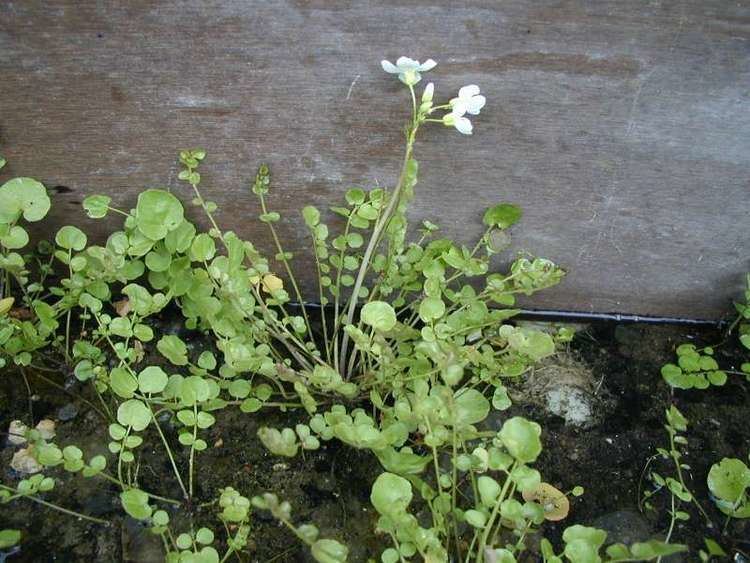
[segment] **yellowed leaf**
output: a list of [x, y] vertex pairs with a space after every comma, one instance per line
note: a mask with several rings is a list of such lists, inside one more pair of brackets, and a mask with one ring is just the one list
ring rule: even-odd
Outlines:
[[11, 309], [14, 303], [14, 297], [8, 297], [6, 298], [0, 299], [0, 315], [4, 315], [8, 313]]
[[273, 293], [273, 292], [283, 288], [283, 281], [278, 277], [273, 274], [266, 274], [263, 278], [263, 289], [268, 293]]
[[536, 488], [522, 492], [523, 499], [529, 502], [535, 502], [543, 507], [545, 519], [549, 521], [558, 521], [564, 519], [569, 514], [570, 508], [570, 502], [566, 495], [562, 492], [548, 483], [541, 482]]

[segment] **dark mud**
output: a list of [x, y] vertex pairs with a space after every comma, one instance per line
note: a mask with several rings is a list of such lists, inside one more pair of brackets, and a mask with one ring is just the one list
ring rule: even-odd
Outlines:
[[[672, 360], [675, 344], [691, 339], [699, 344], [721, 341], [719, 332], [675, 327], [606, 324], [589, 326], [578, 334], [568, 351], [528, 379], [513, 384], [514, 407], [488, 420], [488, 425], [499, 425], [505, 417], [520, 413], [541, 423], [545, 450], [536, 465], [545, 480], [565, 491], [581, 484], [587, 492], [573, 501], [571, 514], [564, 523], [544, 525], [544, 535], [556, 543], [566, 525], [581, 523], [606, 528], [612, 541], [634, 541], [662, 535], [668, 526], [668, 494], [660, 493], [652, 499], [657, 511], [640, 511], [639, 500], [642, 491], [653, 486], [644, 476], [647, 462], [668, 441], [663, 426], [665, 409], [674, 402], [690, 421], [685, 462], [691, 466], [688, 484], [708, 512], [712, 528], [690, 507], [691, 520], [679, 524], [672, 539], [689, 544], [693, 552], [671, 561], [696, 561], [705, 536], [715, 539], [729, 552], [750, 553], [750, 524], [746, 521], [732, 520], [723, 533], [725, 519], [711, 503], [704, 480], [710, 465], [725, 456], [746, 458], [750, 447], [748, 384], [741, 376], [731, 376], [725, 387], [671, 394], [658, 373], [662, 364]], [[370, 485], [381, 469], [373, 456], [332, 442], [290, 460], [269, 455], [256, 438], [258, 425], [289, 426], [304, 418], [301, 413], [263, 412], [250, 415], [226, 408], [205, 437], [210, 447], [198, 457], [197, 503], [215, 499], [220, 488], [231, 485], [247, 496], [270, 491], [291, 502], [295, 523], [315, 522], [323, 535], [349, 544], [351, 562], [377, 559], [385, 543], [372, 532], [376, 517], [368, 502]], [[7, 558], [7, 562], [84, 561], [161, 561], [161, 543], [134, 521], [122, 517], [116, 489], [103, 480], [72, 477], [61, 469], [48, 473], [59, 478], [56, 488], [43, 498], [84, 513], [113, 521], [109, 527], [83, 522], [23, 499], [0, 507], [0, 528], [18, 528], [24, 532], [21, 549]], [[89, 456], [106, 452], [106, 426], [89, 406], [73, 398], [79, 385], [69, 374], [43, 373], [72, 393], [72, 397], [28, 372], [34, 421], [47, 417], [58, 420], [56, 441], [60, 446], [75, 443]], [[254, 514], [250, 554], [242, 559], [261, 562], [303, 562], [312, 560], [297, 540], [266, 513]], [[583, 373], [582, 391], [590, 400], [589, 421], [575, 426], [564, 415], [552, 414], [535, 393], [573, 376], [576, 369]], [[0, 430], [5, 431], [12, 419], [30, 419], [28, 393], [20, 374], [6, 370], [0, 377]], [[143, 450], [139, 479], [143, 488], [178, 498], [178, 489], [166, 459], [158, 448]], [[0, 482], [13, 484], [20, 478], [8, 467], [14, 450], [3, 441], [0, 451]], [[220, 529], [213, 506], [194, 507], [194, 522]], [[731, 345], [716, 352], [720, 364], [727, 369], [738, 368], [741, 356]], [[649, 469], [666, 472], [669, 466], [652, 459]], [[156, 435], [147, 436], [143, 447], [159, 443]], [[544, 385], [541, 370], [547, 371]]]

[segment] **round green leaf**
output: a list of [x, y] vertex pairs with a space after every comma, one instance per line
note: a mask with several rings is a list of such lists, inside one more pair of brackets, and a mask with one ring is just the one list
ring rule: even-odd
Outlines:
[[483, 394], [475, 389], [469, 389], [457, 392], [454, 401], [454, 424], [458, 426], [462, 426], [476, 423], [482, 421], [488, 416], [490, 409], [490, 404]]
[[365, 323], [380, 331], [386, 332], [392, 329], [395, 325], [397, 321], [395, 312], [391, 305], [382, 301], [372, 301], [363, 306], [361, 312], [361, 320]]
[[166, 387], [168, 380], [167, 374], [158, 366], [149, 366], [141, 371], [138, 376], [138, 388], [143, 393], [159, 393]]
[[487, 519], [485, 514], [476, 510], [472, 509], [467, 511], [463, 514], [468, 524], [475, 528], [484, 528]]
[[439, 297], [426, 297], [421, 301], [419, 308], [419, 317], [425, 322], [429, 322], [441, 318], [445, 312], [445, 304]]
[[542, 448], [540, 437], [541, 433], [541, 428], [539, 424], [528, 420], [522, 417], [513, 417], [506, 421], [503, 425], [498, 435], [508, 452], [516, 459], [522, 463], [529, 463], [534, 461], [541, 452]]
[[0, 223], [13, 223], [22, 213], [25, 220], [31, 222], [38, 221], [45, 217], [50, 208], [51, 203], [43, 184], [31, 178], [20, 177], [8, 181], [0, 187]]
[[83, 250], [86, 246], [86, 234], [80, 229], [71, 225], [66, 225], [60, 229], [55, 236], [55, 242], [60, 248], [64, 248], [66, 250]]
[[190, 250], [190, 258], [194, 261], [208, 261], [215, 255], [216, 247], [214, 240], [207, 233], [201, 233], [194, 238]]
[[159, 352], [173, 364], [179, 366], [188, 364], [187, 351], [187, 346], [177, 335], [164, 335], [157, 343], [157, 348]]
[[139, 195], [136, 208], [136, 224], [139, 231], [151, 240], [161, 240], [172, 230], [178, 227], [183, 220], [184, 211], [181, 203], [176, 197], [167, 191], [156, 189], [149, 189]]
[[305, 222], [308, 227], [313, 227], [317, 225], [320, 221], [320, 213], [316, 207], [310, 206], [305, 206], [302, 211], [303, 218]]
[[150, 517], [152, 513], [152, 508], [149, 506], [148, 501], [149, 497], [146, 493], [138, 489], [130, 489], [120, 494], [120, 499], [124, 510], [132, 517], [138, 520], [143, 520]]
[[18, 544], [21, 538], [21, 533], [19, 530], [11, 529], [4, 529], [0, 531], [0, 549], [6, 549]]
[[120, 424], [124, 426], [132, 426], [133, 430], [138, 431], [144, 430], [149, 424], [151, 420], [151, 411], [142, 401], [135, 399], [130, 399], [121, 404], [117, 412], [117, 419]]
[[411, 484], [405, 479], [397, 475], [385, 472], [380, 475], [373, 484], [370, 498], [373, 505], [380, 514], [386, 516], [397, 517], [404, 514], [413, 497]]
[[14, 226], [10, 228], [8, 233], [0, 239], [0, 243], [8, 249], [18, 249], [22, 248], [28, 244], [29, 240], [28, 234], [24, 228], [15, 224]]
[[135, 377], [130, 372], [123, 368], [119, 367], [116, 367], [111, 370], [109, 378], [110, 380], [110, 386], [113, 392], [120, 397], [127, 399], [131, 398], [138, 387], [138, 383]]
[[211, 544], [214, 540], [214, 533], [209, 529], [204, 527], [199, 529], [196, 533], [195, 537], [197, 542], [206, 545]]
[[744, 462], [738, 459], [732, 458], [723, 458], [720, 462], [712, 465], [707, 478], [707, 484], [712, 494], [720, 499], [730, 503], [734, 503], [741, 498], [744, 492], [750, 485], [750, 470]]
[[83, 202], [83, 206], [86, 213], [90, 218], [101, 218], [105, 217], [108, 211], [111, 198], [104, 195], [92, 195], [85, 198]]

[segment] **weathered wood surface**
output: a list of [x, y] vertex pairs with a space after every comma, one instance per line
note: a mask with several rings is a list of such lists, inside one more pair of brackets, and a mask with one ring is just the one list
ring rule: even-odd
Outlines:
[[[121, 207], [132, 205], [141, 186], [177, 186], [176, 149], [203, 145], [210, 153], [203, 174], [207, 195], [219, 202], [221, 222], [271, 251], [269, 235], [254, 218], [259, 208], [247, 188], [259, 162], [268, 161], [275, 175], [272, 203], [287, 219], [280, 225], [292, 250], [305, 248], [308, 240], [296, 213], [303, 204], [331, 205], [351, 185], [391, 185], [397, 173], [406, 100], [397, 82], [379, 69], [379, 59], [405, 55], [440, 62], [429, 75], [444, 98], [466, 83], [478, 83], [489, 99], [470, 139], [438, 126], [425, 131], [416, 153], [424, 164], [412, 217], [432, 219], [449, 234], [471, 242], [479, 232], [483, 207], [504, 199], [523, 205], [526, 219], [514, 231], [516, 247], [556, 260], [571, 272], [564, 284], [532, 301], [537, 308], [709, 318], [721, 316], [739, 289], [743, 272], [748, 270], [750, 139], [750, 3], [724, 0], [562, 0], [347, 2], [337, 0], [231, 1], [59, 1], [5, 0], [0, 3], [0, 151], [10, 162], [3, 175], [33, 175], [58, 190], [52, 219], [45, 224], [51, 234], [62, 223], [75, 222], [102, 236], [116, 225], [85, 220], [79, 204], [87, 193], [108, 193]], [[310, 288], [312, 269], [302, 263], [303, 277]]]

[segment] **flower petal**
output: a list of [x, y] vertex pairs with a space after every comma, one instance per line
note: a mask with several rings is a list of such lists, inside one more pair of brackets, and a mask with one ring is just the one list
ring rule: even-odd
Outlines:
[[470, 98], [479, 94], [481, 89], [476, 85], [472, 84], [473, 85], [469, 85], [462, 87], [459, 91], [458, 96], [463, 99], [466, 98]]
[[398, 68], [390, 62], [386, 60], [382, 60], [381, 62], [381, 66], [385, 72], [389, 73], [396, 74], [400, 72]]
[[410, 58], [402, 56], [396, 61], [396, 65], [400, 70], [402, 72], [409, 70], [418, 70], [420, 65], [419, 66], [419, 62]]
[[466, 103], [467, 107], [467, 113], [474, 115], [478, 115], [481, 109], [485, 106], [486, 102], [486, 98], [482, 95], [478, 95], [473, 97]]
[[434, 83], [428, 83], [423, 92], [421, 100], [423, 102], [430, 102], [433, 100], [434, 90]]
[[454, 127], [461, 133], [467, 135], [471, 135], [472, 133], [473, 127], [469, 119], [465, 117], [459, 116], [455, 118]]
[[419, 70], [422, 71], [428, 71], [435, 67], [437, 64], [433, 59], [429, 59], [423, 63], [419, 66]]
[[466, 100], [455, 99], [450, 102], [452, 109], [452, 113], [458, 117], [462, 117], [466, 112], [467, 114], [468, 106]]

